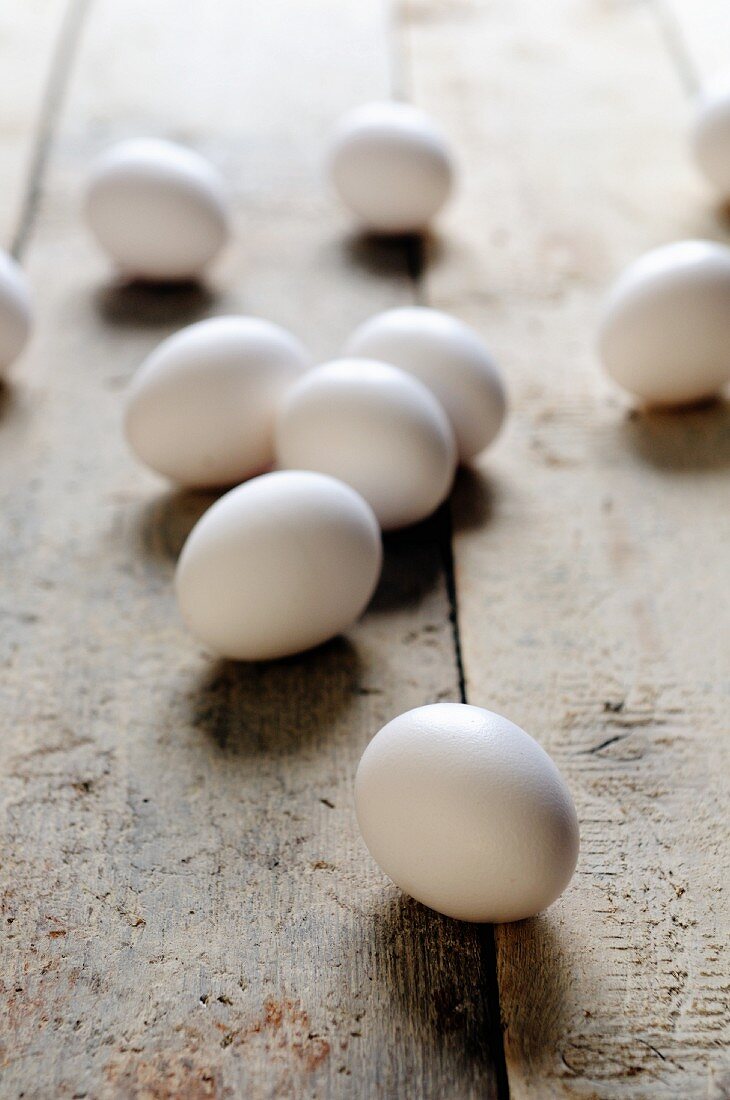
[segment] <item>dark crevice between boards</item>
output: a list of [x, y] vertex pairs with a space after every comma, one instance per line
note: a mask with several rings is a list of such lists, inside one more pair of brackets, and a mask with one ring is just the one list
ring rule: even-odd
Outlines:
[[[504, 1037], [501, 1017], [496, 945], [494, 927], [490, 925], [479, 925], [476, 934], [483, 963], [484, 998], [489, 1029], [488, 1041], [493, 1058], [494, 1080], [497, 1100], [509, 1100], [510, 1092], [504, 1046]], [[468, 703], [468, 697], [461, 639], [453, 541], [454, 533], [453, 510], [451, 499], [446, 500], [435, 517], [439, 550], [447, 596], [460, 703]], [[429, 256], [429, 235], [410, 234], [403, 239], [405, 268], [412, 285], [414, 303], [420, 306], [429, 306], [425, 279]], [[398, 81], [399, 85], [405, 85], [404, 75], [401, 69]], [[401, 24], [400, 42], [404, 42], [405, 34]]]
[[14, 235], [8, 251], [19, 262], [26, 249], [34, 228], [40, 204], [48, 161], [58, 124], [82, 29], [93, 0], [69, 0], [53, 53], [47, 75], [32, 147], [22, 202]]
[[[500, 1005], [496, 945], [493, 925], [479, 925], [476, 934], [483, 963], [484, 994], [486, 1005], [486, 1016], [489, 1023], [489, 1043], [493, 1056], [493, 1066], [497, 1100], [509, 1100], [510, 1093], [504, 1048], [504, 1041]], [[435, 516], [435, 530], [446, 591], [460, 703], [468, 703], [468, 696], [460, 629], [457, 587], [453, 547], [454, 525], [451, 499], [447, 499]], [[413, 285], [415, 303], [421, 305], [428, 305], [424, 276], [426, 268], [426, 243], [422, 238], [408, 237], [404, 243], [406, 268]]]

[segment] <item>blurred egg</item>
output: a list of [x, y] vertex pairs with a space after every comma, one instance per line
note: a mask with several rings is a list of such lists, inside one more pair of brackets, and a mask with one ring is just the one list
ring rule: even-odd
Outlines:
[[702, 92], [697, 103], [691, 133], [691, 143], [696, 162], [707, 180], [717, 192], [720, 199], [730, 200], [730, 75], [726, 75]]
[[282, 657], [316, 646], [348, 628], [364, 610], [376, 587], [383, 561], [379, 528], [371, 509], [353, 489], [332, 478], [312, 472], [288, 471], [266, 474], [230, 491], [216, 502], [195, 525], [183, 548], [176, 572], [176, 590], [181, 613], [192, 634], [219, 656], [242, 660], [262, 660]]
[[152, 469], [179, 484], [190, 487], [216, 487], [234, 484], [266, 470], [274, 459], [274, 424], [277, 407], [286, 391], [308, 365], [307, 352], [293, 336], [275, 324], [255, 317], [216, 317], [188, 326], [162, 342], [146, 359], [133, 378], [127, 399], [125, 429], [128, 441], [138, 458]]
[[554, 901], [569, 883], [578, 858], [579, 834], [576, 812], [568, 787], [551, 759], [534, 739], [509, 720], [477, 706], [443, 702], [411, 710], [390, 721], [369, 743], [358, 766], [355, 783], [356, 814], [365, 843], [382, 870], [405, 892], [436, 911], [460, 920], [503, 923], [533, 916]]
[[281, 404], [276, 431], [276, 452], [279, 466], [315, 470], [335, 476], [355, 488], [369, 502], [384, 530], [415, 523], [431, 514], [449, 494], [455, 471], [456, 447], [448, 418], [432, 393], [415, 378], [392, 365], [364, 359], [340, 359], [310, 370], [289, 390]]
[[644, 255], [625, 270], [608, 295], [599, 332], [599, 353], [607, 373], [620, 385], [650, 405], [678, 405], [697, 401], [715, 395], [730, 378], [730, 249], [714, 242], [689, 240], [668, 244]]
[[377, 233], [392, 234], [412, 232], [424, 229], [444, 204], [452, 188], [454, 171], [450, 152], [444, 137], [427, 114], [408, 104], [397, 102], [375, 102], [356, 108], [341, 119], [332, 141], [329, 164], [331, 179], [342, 201], [355, 215], [365, 228]]
[[6, 252], [0, 249], [0, 374], [4, 372], [18, 356], [23, 349], [30, 335], [32, 319], [31, 300], [29, 289], [24, 273], [16, 261]]
[[489, 445], [500, 430], [506, 411], [506, 396], [503, 381], [494, 361], [482, 340], [474, 330], [458, 319], [438, 310], [419, 307], [407, 307], [389, 310], [374, 316], [359, 327], [346, 344], [346, 355], [381, 360], [399, 367], [416, 377], [435, 394], [449, 417], [456, 439], [460, 460], [465, 463]]
[[126, 276], [151, 280], [183, 280], [197, 278], [228, 240], [230, 233], [229, 197], [221, 176], [205, 159], [190, 149], [163, 140], [142, 139], [117, 143], [100, 157], [93, 167], [87, 185], [85, 211], [89, 225], [99, 244]]

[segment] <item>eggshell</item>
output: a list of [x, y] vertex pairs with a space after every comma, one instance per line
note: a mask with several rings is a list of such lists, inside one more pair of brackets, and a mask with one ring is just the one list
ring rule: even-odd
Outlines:
[[0, 373], [4, 372], [22, 351], [30, 335], [32, 319], [31, 299], [25, 275], [19, 265], [7, 252], [0, 250]]
[[308, 364], [307, 353], [295, 338], [279, 326], [258, 318], [229, 316], [210, 319], [188, 326], [162, 342], [144, 362], [132, 380], [127, 399], [125, 430], [130, 446], [144, 464], [175, 482], [188, 487], [215, 487], [237, 483], [270, 467], [274, 456], [274, 423], [277, 406], [286, 391]]
[[364, 610], [376, 587], [383, 559], [379, 528], [371, 509], [353, 489], [332, 478], [312, 472], [284, 471], [264, 475], [234, 489], [218, 500], [195, 525], [183, 548], [176, 572], [176, 590], [181, 613], [191, 632], [212, 651], [223, 657], [248, 661], [278, 658], [314, 647], [348, 628]]
[[714, 242], [689, 240], [669, 244], [647, 253], [628, 267], [615, 284], [606, 301], [599, 333], [599, 353], [608, 374], [620, 385], [650, 405], [680, 405], [713, 396], [730, 378], [730, 249]]
[[388, 362], [412, 374], [428, 387], [438, 399], [449, 417], [455, 435], [460, 461], [466, 462], [483, 450], [494, 440], [504, 420], [506, 409], [505, 388], [497, 366], [481, 338], [472, 328], [456, 318], [438, 310], [420, 307], [407, 307], [389, 310], [372, 317], [355, 331], [346, 345], [345, 354]]
[[276, 449], [279, 466], [316, 470], [336, 476], [354, 487], [370, 503], [383, 529], [402, 527], [425, 518], [438, 507], [450, 490], [456, 466], [456, 447], [448, 418], [432, 393], [413, 377], [391, 365], [364, 359], [340, 359], [310, 370], [288, 391], [281, 404], [276, 431]]
[[697, 103], [691, 131], [691, 145], [694, 156], [700, 170], [721, 199], [730, 199], [730, 74], [725, 74], [702, 92]]
[[228, 194], [219, 173], [203, 158], [190, 149], [163, 140], [143, 139], [118, 143], [102, 155], [93, 167], [88, 182], [85, 207], [87, 221], [100, 246], [127, 276], [153, 280], [182, 280], [196, 278], [223, 247], [230, 235], [230, 214]]
[[382, 870], [407, 894], [445, 915], [468, 921], [507, 922], [532, 916], [553, 902], [569, 883], [578, 857], [579, 833], [575, 808], [569, 790], [554, 763], [533, 738], [507, 719], [479, 707], [452, 703], [440, 703], [411, 710], [390, 721], [369, 743], [357, 769], [355, 788], [356, 814], [365, 843]]
[[445, 202], [451, 190], [454, 174], [451, 155], [444, 137], [427, 114], [408, 104], [397, 102], [375, 102], [356, 108], [341, 119], [332, 141], [329, 163], [330, 177], [341, 199], [367, 229], [384, 234], [414, 232], [425, 228]]

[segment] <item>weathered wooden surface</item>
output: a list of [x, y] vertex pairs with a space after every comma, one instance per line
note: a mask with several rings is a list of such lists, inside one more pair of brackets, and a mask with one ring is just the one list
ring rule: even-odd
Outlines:
[[726, 582], [730, 528], [730, 415], [726, 402], [676, 416], [638, 414], [602, 380], [591, 346], [603, 287], [639, 252], [675, 237], [703, 236], [727, 240], [728, 229], [690, 164], [686, 142], [688, 65], [702, 67], [700, 39], [727, 63], [730, 35], [727, 4], [709, 36], [701, 35], [703, 4], [676, 4], [670, 42], [665, 11], [648, 4], [528, 0], [465, 4], [422, 0], [411, 5], [407, 36], [411, 98], [436, 114], [456, 141], [463, 161], [462, 190], [435, 244], [426, 290], [430, 303], [455, 310], [485, 332], [508, 373], [514, 409], [506, 437], [461, 486], [454, 554], [468, 699], [507, 713], [535, 734], [555, 757], [575, 792], [582, 824], [583, 852], [574, 884], [561, 901], [536, 921], [497, 929], [499, 983], [512, 1097], [724, 1097], [730, 1095], [728, 1051], [728, 823], [728, 659], [730, 615]]
[[24, 3], [0, 4], [0, 243], [7, 248], [14, 245], [17, 232], [23, 221], [25, 204], [29, 195], [29, 175], [32, 169], [39, 137], [45, 132], [45, 118], [51, 105], [45, 98], [59, 60], [55, 54], [64, 42], [65, 0], [25, 0]]
[[687, 90], [692, 93], [705, 82], [728, 71], [728, 45], [730, 41], [730, 14], [725, 0], [656, 0], [656, 10], [680, 74], [684, 73]]
[[[209, 498], [171, 493], [132, 462], [119, 433], [124, 384], [145, 353], [182, 322], [237, 309], [289, 324], [322, 356], [334, 354], [354, 324], [379, 308], [418, 297], [457, 312], [483, 330], [510, 376], [512, 421], [500, 444], [457, 489], [454, 523], [460, 629], [469, 700], [503, 711], [542, 739], [576, 791], [585, 841], [578, 879], [563, 900], [538, 920], [496, 930], [510, 1090], [513, 1097], [722, 1097], [727, 1095], [727, 915], [719, 891], [727, 877], [727, 541], [730, 434], [726, 404], [677, 416], [634, 416], [600, 378], [590, 344], [602, 288], [635, 253], [678, 235], [726, 236], [726, 228], [686, 158], [687, 75], [716, 67], [730, 42], [717, 0], [639, 5], [601, 0], [416, 0], [397, 6], [326, 0], [211, 5], [95, 0], [79, 37], [60, 129], [50, 145], [56, 99], [42, 118], [42, 81], [61, 28], [62, 4], [14, 0], [0, 18], [10, 68], [0, 69], [0, 171], [0, 225], [10, 242], [29, 203], [20, 193], [39, 120], [49, 162], [38, 159], [41, 215], [26, 227], [25, 259], [37, 293], [38, 333], [15, 373], [0, 420], [0, 512], [3, 528], [0, 742], [5, 1017], [0, 1020], [0, 1096], [40, 1097], [506, 1097], [496, 1016], [493, 932], [439, 919], [387, 888], [356, 836], [351, 777], [366, 740], [394, 712], [460, 692], [451, 616], [448, 517], [389, 541], [385, 578], [373, 608], [349, 637], [299, 659], [250, 669], [208, 660], [180, 628], [170, 587], [176, 551]], [[79, 223], [79, 191], [87, 160], [109, 141], [145, 131], [189, 142], [221, 164], [235, 186], [238, 242], [204, 287], [167, 292], [117, 286]], [[320, 162], [328, 128], [343, 109], [396, 87], [442, 119], [463, 165], [461, 192], [428, 250], [426, 274], [408, 242], [376, 247], [355, 237], [320, 184]]]
[[[369, 615], [348, 637], [300, 659], [255, 668], [210, 662], [178, 622], [171, 584], [176, 551], [207, 499], [171, 494], [127, 455], [120, 429], [124, 384], [144, 354], [178, 324], [212, 312], [250, 310], [291, 326], [322, 355], [335, 353], [353, 325], [375, 310], [412, 296], [406, 245], [375, 248], [355, 238], [320, 184], [320, 161], [327, 132], [343, 108], [389, 91], [389, 12], [375, 4], [222, 2], [211, 6], [100, 0], [90, 9], [26, 258], [38, 301], [38, 332], [15, 376], [13, 401], [0, 426], [6, 448], [0, 478], [4, 541], [1, 706], [6, 1017], [0, 1025], [3, 1096], [47, 1097], [490, 1096], [496, 1090], [492, 930], [457, 926], [401, 899], [375, 869], [356, 834], [351, 791], [355, 765], [368, 739], [393, 713], [429, 700], [459, 696], [444, 563], [449, 557], [441, 521], [389, 541], [385, 578]], [[89, 158], [109, 141], [141, 131], [187, 140], [222, 164], [236, 189], [238, 243], [204, 290], [154, 291], [117, 286], [79, 223], [79, 187]]]

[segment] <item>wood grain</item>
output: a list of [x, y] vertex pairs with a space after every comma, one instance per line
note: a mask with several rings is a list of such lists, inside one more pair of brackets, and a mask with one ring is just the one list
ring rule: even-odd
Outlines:
[[[26, 251], [38, 301], [38, 331], [1, 426], [0, 503], [6, 546], [1, 592], [3, 681], [0, 687], [6, 1014], [0, 1023], [2, 1094], [41, 1097], [488, 1097], [497, 1094], [492, 930], [458, 926], [401, 898], [374, 867], [356, 833], [351, 791], [355, 765], [368, 739], [392, 714], [427, 701], [459, 697], [445, 565], [450, 555], [442, 519], [388, 541], [384, 580], [365, 620], [346, 637], [299, 659], [259, 667], [212, 663], [181, 629], [171, 586], [176, 553], [209, 498], [176, 494], [134, 465], [120, 432], [124, 386], [142, 357], [174, 327], [210, 313], [244, 310], [290, 325], [321, 355], [334, 355], [352, 327], [373, 311], [413, 296], [405, 243], [379, 246], [353, 236], [319, 180], [323, 142], [336, 116], [353, 103], [389, 93], [390, 12], [379, 5], [324, 0], [243, 5], [234, 0], [208, 5], [101, 0], [91, 9], [44, 187], [40, 221]], [[205, 286], [155, 290], [116, 284], [79, 223], [79, 192], [89, 158], [110, 141], [141, 132], [187, 141], [217, 161], [234, 183], [238, 243]]]
[[[456, 510], [455, 554], [462, 650], [469, 700], [504, 712], [534, 733], [553, 755], [575, 791], [582, 827], [582, 853], [575, 881], [563, 899], [537, 920], [497, 929], [499, 980], [511, 1095], [621, 1098], [730, 1096], [728, 1049], [728, 778], [727, 663], [730, 616], [726, 581], [730, 523], [730, 414], [725, 401], [689, 412], [661, 415], [638, 412], [601, 377], [591, 346], [601, 296], [614, 275], [641, 251], [676, 237], [728, 237], [689, 161], [685, 134], [688, 112], [683, 76], [653, 6], [591, 0], [587, 2], [416, 0], [405, 8], [403, 31], [410, 60], [410, 95], [443, 123], [459, 150], [463, 167], [461, 192], [432, 244], [426, 294], [431, 303], [457, 312], [484, 332], [507, 372], [512, 398], [512, 420], [501, 442], [461, 484]], [[685, 4], [700, 24], [703, 5]]]
[[[591, 354], [592, 333], [603, 287], [634, 254], [685, 234], [726, 238], [726, 226], [686, 158], [687, 72], [708, 73], [726, 53], [719, 4], [426, 0], [400, 5], [397, 42], [388, 6], [330, 1], [217, 4], [215, 21], [201, 6], [100, 0], [92, 6], [58, 140], [32, 129], [63, 9], [47, 0], [14, 0], [0, 18], [7, 54], [0, 132], [3, 231], [17, 232], [22, 199], [17, 149], [52, 151], [37, 228], [25, 243], [38, 303], [39, 331], [7, 397], [0, 422], [0, 512], [5, 523], [0, 683], [6, 1015], [0, 1024], [0, 1095], [30, 1097], [505, 1096], [496, 1023], [492, 932], [439, 919], [386, 887], [355, 834], [350, 785], [360, 751], [380, 724], [407, 706], [460, 695], [451, 619], [449, 517], [389, 540], [385, 576], [372, 610], [349, 637], [297, 660], [252, 668], [210, 662], [179, 628], [170, 583], [178, 546], [210, 498], [174, 494], [135, 467], [120, 438], [123, 386], [143, 355], [177, 325], [218, 311], [249, 310], [293, 327], [322, 356], [334, 355], [353, 325], [377, 309], [416, 296], [459, 313], [483, 330], [507, 369], [514, 403], [509, 431], [476, 472], [461, 477], [453, 513], [461, 639], [469, 700], [506, 712], [545, 742], [573, 785], [585, 837], [578, 879], [563, 900], [540, 919], [496, 932], [511, 1094], [516, 1097], [723, 1097], [730, 1094], [727, 1063], [727, 717], [727, 547], [730, 426], [726, 404], [669, 417], [638, 415], [604, 383]], [[220, 163], [235, 185], [238, 244], [204, 286], [158, 291], [116, 284], [79, 224], [79, 189], [88, 160], [109, 141], [145, 131], [187, 141]], [[320, 183], [320, 160], [330, 124], [350, 104], [390, 93], [395, 56], [399, 86], [443, 121], [463, 160], [461, 193], [428, 250], [428, 275], [410, 241], [377, 246], [353, 235]], [[13, 92], [32, 72], [17, 60], [37, 40], [31, 89], [13, 105]]]
[[5, 249], [15, 246], [17, 233], [24, 219], [24, 207], [30, 193], [29, 184], [38, 150], [38, 139], [43, 133], [45, 120], [53, 106], [49, 98], [49, 85], [55, 83], [57, 92], [62, 78], [64, 58], [56, 52], [64, 42], [69, 23], [73, 22], [71, 8], [64, 0], [27, 0], [23, 3], [3, 4], [0, 8], [0, 242]]

